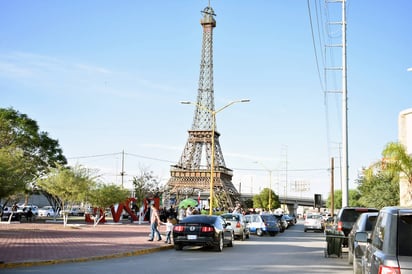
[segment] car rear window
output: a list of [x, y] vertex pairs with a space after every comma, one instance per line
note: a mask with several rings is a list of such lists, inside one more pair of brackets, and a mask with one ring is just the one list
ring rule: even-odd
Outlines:
[[379, 210], [373, 210], [366, 208], [358, 208], [354, 209], [347, 209], [343, 211], [340, 220], [346, 222], [351, 222], [355, 223], [359, 216], [359, 215], [365, 212], [377, 211]]
[[239, 221], [239, 216], [235, 215], [222, 215], [223, 219], [231, 221]]
[[412, 244], [411, 246], [412, 238], [412, 215], [402, 215], [399, 217], [398, 232], [398, 255], [401, 256], [412, 256]]
[[268, 221], [275, 221], [274, 217], [275, 219], [275, 217], [271, 215], [261, 215], [263, 219], [265, 222]]
[[216, 218], [216, 216], [202, 215], [190, 215], [182, 220], [181, 223], [199, 223], [212, 224], [215, 222]]
[[309, 215], [308, 214], [307, 219], [320, 219], [323, 217], [321, 215], [317, 215], [313, 214], [314, 215]]

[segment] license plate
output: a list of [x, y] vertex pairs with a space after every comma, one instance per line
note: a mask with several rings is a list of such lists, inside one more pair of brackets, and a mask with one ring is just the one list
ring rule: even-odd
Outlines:
[[187, 235], [187, 239], [190, 240], [196, 240], [197, 239], [197, 235]]

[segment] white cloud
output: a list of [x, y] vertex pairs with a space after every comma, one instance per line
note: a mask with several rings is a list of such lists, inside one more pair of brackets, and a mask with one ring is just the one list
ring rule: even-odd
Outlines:
[[84, 96], [88, 94], [95, 95], [106, 95], [110, 97], [133, 99], [137, 98], [142, 99], [142, 96], [155, 96], [162, 93], [175, 94], [181, 92], [180, 89], [166, 83], [162, 82], [161, 78], [157, 81], [153, 81], [146, 79], [137, 71], [123, 71], [88, 63], [85, 61], [70, 60], [55, 57], [24, 52], [0, 52], [0, 78], [5, 78], [27, 86], [38, 87], [38, 92], [45, 93], [58, 93]]

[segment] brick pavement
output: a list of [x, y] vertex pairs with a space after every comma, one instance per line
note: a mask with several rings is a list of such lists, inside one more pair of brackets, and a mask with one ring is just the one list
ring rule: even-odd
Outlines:
[[[160, 241], [149, 242], [150, 225], [146, 224], [116, 224], [112, 223], [100, 224], [94, 228], [92, 224], [81, 224], [69, 225], [65, 227], [61, 224], [49, 223], [14, 223], [8, 224], [4, 222], [0, 224], [0, 268], [7, 268], [57, 263], [76, 262], [139, 255], [166, 249], [172, 248], [172, 245], [164, 243], [165, 238]], [[161, 226], [160, 231], [165, 231], [165, 226]]]

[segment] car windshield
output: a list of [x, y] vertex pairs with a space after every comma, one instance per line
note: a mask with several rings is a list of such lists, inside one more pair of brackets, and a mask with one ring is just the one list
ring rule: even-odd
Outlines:
[[412, 215], [402, 215], [399, 217], [398, 232], [398, 255], [401, 256], [412, 256], [412, 247], [411, 243], [412, 235]]

